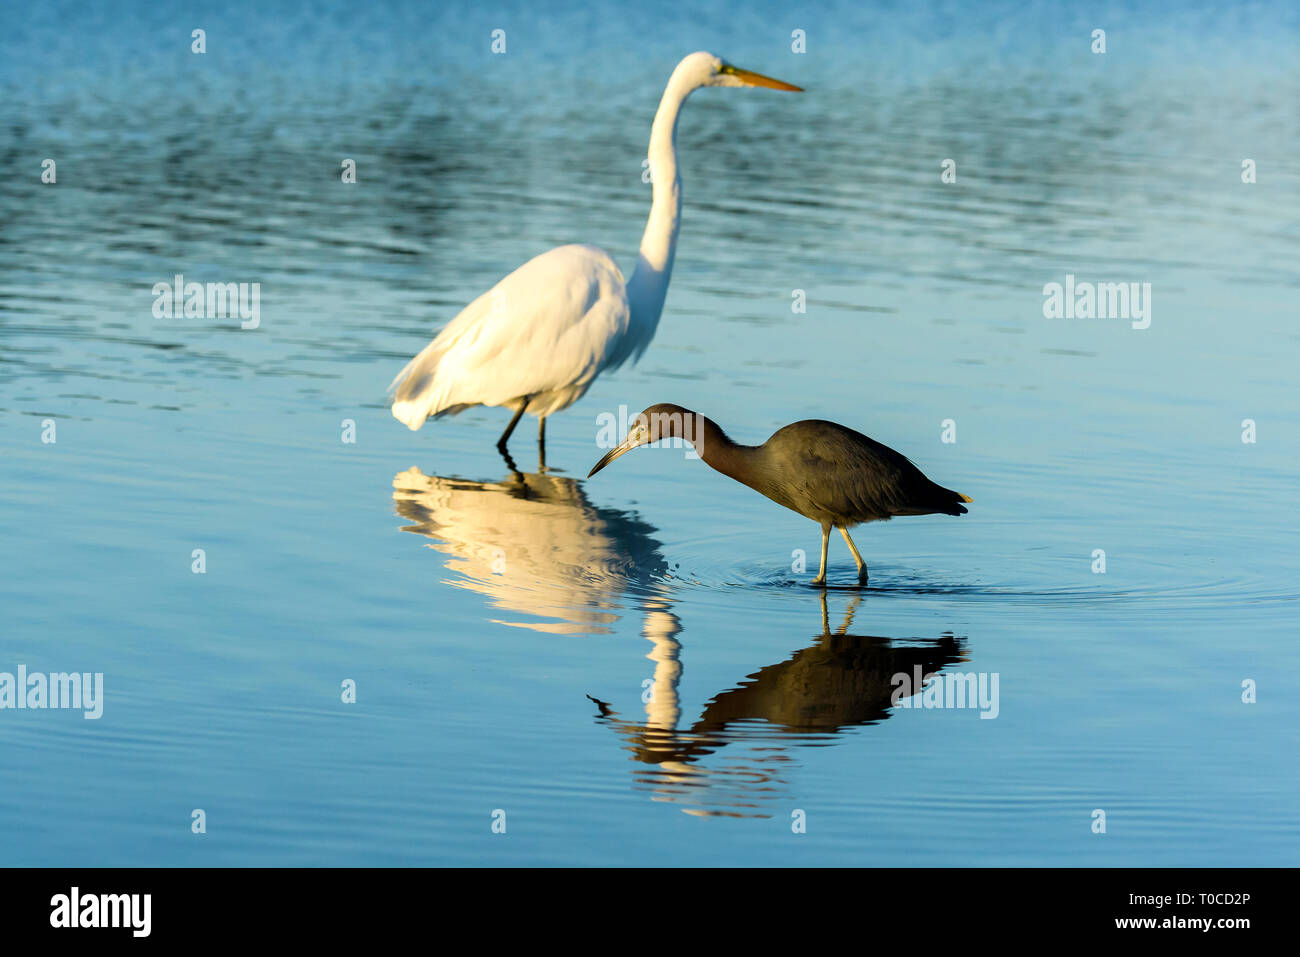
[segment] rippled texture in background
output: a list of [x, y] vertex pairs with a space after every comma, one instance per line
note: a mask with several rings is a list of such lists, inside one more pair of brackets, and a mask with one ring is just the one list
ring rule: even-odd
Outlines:
[[[313, 2], [289, 17], [257, 4], [8, 4], [0, 16], [0, 671], [104, 671], [108, 698], [99, 722], [61, 711], [0, 711], [0, 864], [1297, 864], [1298, 533], [1297, 529], [1300, 16], [1289, 3], [1077, 7], [1044, 3], [793, 7], [759, 0], [723, 12], [664, 2], [607, 13], [580, 6]], [[631, 270], [650, 197], [640, 177], [652, 115], [672, 66], [697, 48], [807, 87], [805, 95], [704, 89], [690, 99], [678, 130], [686, 213], [660, 333], [639, 366], [607, 377], [548, 427], [548, 474], [536, 474], [531, 419], [514, 435], [515, 475], [491, 448], [507, 414], [482, 408], [411, 434], [388, 415], [383, 389], [433, 332], [512, 267], [560, 242], [595, 242]], [[791, 563], [819, 545], [817, 527], [672, 450], [640, 450], [589, 482], [599, 415], [661, 401], [698, 408], [750, 443], [801, 417], [839, 420], [903, 451], [937, 481], [974, 498], [969, 516], [904, 519], [859, 530], [872, 588], [813, 591]], [[1065, 278], [1152, 283], [1153, 323], [1044, 319], [1042, 287]], [[180, 273], [194, 281], [261, 282], [261, 323], [153, 318], [151, 287]], [[1000, 713], [893, 708], [890, 676], [912, 671], [999, 674]], [[834, 540], [831, 581], [852, 582], [853, 563]], [[208, 834], [190, 834], [191, 809], [207, 811]], [[57, 185], [39, 182], [44, 158], [57, 160]], [[358, 183], [340, 183], [342, 159], [356, 159]], [[202, 27], [208, 53], [190, 54], [190, 30]], [[1089, 52], [1096, 27], [1107, 30], [1107, 54]], [[1242, 159], [1256, 160], [1258, 183], [1241, 183]], [[207, 574], [190, 573], [193, 549], [206, 550]], [[345, 678], [357, 681], [357, 704], [339, 702]], [[790, 52], [794, 28], [807, 31], [807, 54]], [[1258, 683], [1258, 704], [1240, 703], [1245, 679]], [[1107, 834], [1091, 833], [1093, 809], [1107, 811]]]

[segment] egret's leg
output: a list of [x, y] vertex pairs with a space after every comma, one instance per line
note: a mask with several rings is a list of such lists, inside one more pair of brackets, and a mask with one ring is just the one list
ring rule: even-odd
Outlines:
[[857, 564], [859, 583], [866, 584], [868, 580], [868, 572], [866, 564], [852, 540], [846, 527], [841, 526], [840, 529], [847, 544]]
[[504, 452], [508, 440], [526, 409], [531, 396], [526, 396], [522, 401], [508, 425], [498, 441], [497, 448]]
[[822, 530], [822, 539], [820, 559], [820, 569], [818, 575], [812, 582], [813, 585], [824, 585], [826, 580], [826, 569], [830, 526], [825, 526]]
[[539, 460], [539, 471], [543, 472], [546, 471], [545, 456], [545, 428], [546, 416], [539, 416], [538, 438]]
[[508, 469], [512, 474], [515, 482], [526, 488], [525, 476], [519, 470], [515, 462], [505, 447], [498, 447], [498, 451], [502, 456]]

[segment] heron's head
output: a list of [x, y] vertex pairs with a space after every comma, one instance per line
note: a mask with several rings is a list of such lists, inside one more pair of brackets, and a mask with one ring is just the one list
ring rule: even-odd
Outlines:
[[633, 419], [626, 437], [623, 442], [605, 454], [589, 473], [588, 479], [619, 457], [635, 448], [665, 439], [682, 438], [699, 448], [703, 435], [704, 416], [674, 404], [660, 403], [647, 408]]
[[684, 72], [692, 87], [700, 86], [719, 87], [758, 87], [801, 92], [802, 88], [764, 75], [735, 66], [710, 53], [701, 51], [690, 55], [683, 59], [677, 69]]

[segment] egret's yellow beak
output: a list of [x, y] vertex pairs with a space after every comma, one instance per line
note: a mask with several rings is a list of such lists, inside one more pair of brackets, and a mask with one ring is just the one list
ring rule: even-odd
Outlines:
[[754, 72], [725, 64], [720, 68], [720, 72], [730, 74], [747, 86], [767, 88], [786, 91], [802, 92], [803, 88]]
[[589, 472], [587, 477], [590, 478], [603, 469], [610, 463], [625, 453], [639, 446], [625, 440], [623, 443], [611, 450], [603, 456]]

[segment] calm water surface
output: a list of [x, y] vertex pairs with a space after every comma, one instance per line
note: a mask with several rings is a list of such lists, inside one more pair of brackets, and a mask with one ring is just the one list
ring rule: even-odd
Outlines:
[[[1297, 488], [1300, 217], [1298, 16], [1282, 2], [1235, 13], [1118, 6], [1086, 17], [1044, 4], [868, 8], [856, 2], [801, 12], [762, 2], [732, 16], [661, 3], [613, 19], [574, 6], [540, 19], [532, 5], [320, 4], [290, 20], [241, 2], [180, 14], [149, 4], [8, 6], [0, 19], [0, 589], [0, 670], [104, 672], [105, 714], [0, 710], [0, 864], [1295, 864], [1300, 862]], [[659, 334], [640, 365], [605, 378], [548, 428], [548, 472], [538, 474], [530, 419], [515, 436], [513, 471], [491, 447], [507, 415], [482, 408], [411, 434], [388, 414], [383, 389], [435, 330], [511, 268], [552, 245], [580, 240], [605, 246], [630, 271], [650, 198], [640, 170], [654, 108], [675, 61], [700, 47], [807, 87], [806, 95], [706, 89], [688, 103], [679, 134], [686, 207], [677, 264]], [[972, 496], [971, 512], [864, 526], [855, 537], [873, 572], [863, 591], [838, 540], [825, 596], [810, 587], [819, 529], [672, 449], [640, 451], [589, 482], [599, 415], [664, 400], [701, 410], [750, 443], [801, 417], [837, 419], [905, 452], [936, 480]], [[235, 320], [155, 319], [150, 287], [179, 273], [198, 281], [261, 282], [261, 327], [242, 331]], [[1066, 277], [1152, 283], [1150, 329], [1116, 319], [1044, 319], [1042, 288]], [[998, 674], [999, 712], [894, 707], [892, 675]], [[207, 29], [207, 54], [188, 52], [193, 28]], [[358, 183], [340, 183], [341, 159], [356, 159]], [[489, 53], [494, 28], [507, 30], [507, 54]], [[789, 51], [793, 28], [807, 30], [808, 53]], [[57, 160], [57, 184], [39, 182], [44, 158]], [[190, 833], [193, 809], [207, 812], [207, 834]], [[1099, 25], [1109, 52], [1088, 51]]]

